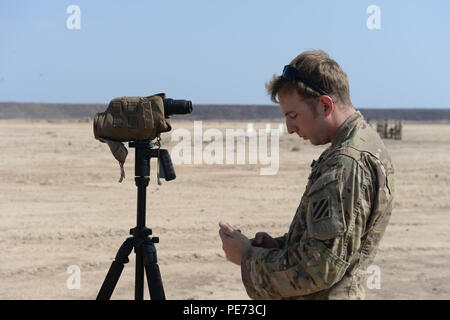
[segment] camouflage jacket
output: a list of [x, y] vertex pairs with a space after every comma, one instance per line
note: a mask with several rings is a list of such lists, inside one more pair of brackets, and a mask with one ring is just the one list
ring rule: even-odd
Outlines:
[[290, 227], [289, 232], [282, 237], [276, 238], [280, 248], [270, 249], [251, 246], [243, 254], [241, 266], [242, 279], [248, 295], [254, 299], [362, 299], [365, 295], [363, 284], [364, 272], [372, 262], [391, 215], [394, 193], [394, 171], [392, 163], [383, 143], [378, 135], [366, 122], [360, 112], [356, 112], [349, 116], [339, 129], [330, 147], [323, 152], [318, 160], [311, 164], [312, 169], [307, 186]]

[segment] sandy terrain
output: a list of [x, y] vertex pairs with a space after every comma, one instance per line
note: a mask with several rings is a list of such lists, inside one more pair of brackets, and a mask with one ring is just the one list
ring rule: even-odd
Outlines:
[[[106, 146], [93, 138], [92, 123], [29, 121], [0, 121], [1, 146], [0, 161], [0, 299], [95, 299], [108, 269], [118, 249], [136, 223], [136, 188], [134, 182], [134, 149], [130, 151], [125, 167], [127, 176], [123, 183], [118, 183], [119, 167]], [[280, 163], [277, 175], [260, 176], [261, 164], [207, 165], [181, 164], [175, 166], [177, 179], [157, 186], [155, 160], [152, 161], [152, 173], [147, 200], [147, 225], [160, 240], [157, 246], [159, 262], [167, 299], [248, 299], [240, 278], [240, 268], [226, 261], [218, 234], [218, 220], [228, 221], [249, 236], [264, 230], [275, 236], [282, 235], [287, 231], [304, 189], [312, 160], [318, 157], [324, 147], [314, 147], [295, 136], [284, 135], [280, 139]], [[405, 124], [402, 141], [385, 141], [395, 163], [397, 178], [397, 195], [393, 215], [375, 262], [381, 271], [381, 289], [367, 290], [367, 299], [450, 299], [450, 124]], [[134, 252], [114, 292], [113, 299], [132, 299], [134, 295]], [[72, 264], [80, 267], [80, 289], [67, 289], [68, 269]], [[203, 122], [203, 128], [216, 128], [225, 133], [225, 128], [247, 128], [247, 123]], [[174, 127], [193, 131], [193, 122], [173, 122]], [[164, 145], [170, 152], [175, 143], [171, 141], [171, 133], [164, 133]], [[259, 123], [255, 128], [263, 128], [265, 124]]]

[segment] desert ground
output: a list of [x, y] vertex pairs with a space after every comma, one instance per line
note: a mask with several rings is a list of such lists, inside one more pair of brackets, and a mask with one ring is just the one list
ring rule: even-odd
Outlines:
[[[129, 229], [136, 225], [136, 188], [134, 180], [134, 149], [130, 148], [125, 166], [126, 178], [119, 184], [120, 170], [107, 145], [93, 138], [92, 122], [60, 121], [2, 120], [0, 124], [1, 143], [0, 162], [0, 299], [95, 299], [118, 248], [129, 235]], [[156, 162], [152, 160], [151, 181], [147, 191], [147, 225], [161, 241], [156, 245], [159, 265], [167, 299], [249, 299], [241, 282], [240, 268], [226, 261], [218, 234], [218, 221], [227, 221], [251, 238], [257, 231], [265, 231], [276, 237], [287, 231], [305, 188], [311, 161], [317, 158], [326, 146], [315, 147], [293, 135], [285, 134], [279, 138], [279, 167], [276, 175], [261, 175], [261, 169], [269, 166], [261, 163], [228, 164], [184, 163], [174, 165], [178, 179], [157, 185]], [[366, 289], [366, 299], [450, 299], [450, 124], [405, 123], [402, 140], [384, 140], [396, 168], [396, 200], [391, 220], [374, 263], [380, 270], [380, 288]], [[111, 299], [134, 299], [134, 253], [132, 253]], [[203, 122], [203, 131], [213, 127], [224, 134], [227, 128], [247, 129], [247, 122]], [[170, 132], [162, 134], [163, 147], [171, 151], [177, 144]], [[173, 129], [185, 129], [193, 133], [193, 121], [173, 121]], [[74, 281], [70, 265], [79, 268], [79, 288]], [[265, 128], [265, 121], [254, 125], [256, 129]], [[144, 298], [150, 298], [146, 289]]]

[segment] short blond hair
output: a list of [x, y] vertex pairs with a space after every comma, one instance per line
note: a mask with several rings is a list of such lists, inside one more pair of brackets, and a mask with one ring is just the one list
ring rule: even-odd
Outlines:
[[[335, 60], [331, 59], [327, 53], [322, 50], [310, 50], [302, 53], [292, 60], [290, 65], [303, 72], [314, 82], [331, 96], [333, 100], [338, 101], [344, 105], [351, 105], [348, 79], [346, 74]], [[281, 91], [290, 90], [296, 90], [301, 97], [310, 102], [315, 98], [319, 97], [321, 94], [305, 84], [300, 80], [290, 80], [286, 79], [281, 76], [274, 75], [271, 81], [266, 84], [266, 88], [273, 102], [279, 104], [277, 97]]]

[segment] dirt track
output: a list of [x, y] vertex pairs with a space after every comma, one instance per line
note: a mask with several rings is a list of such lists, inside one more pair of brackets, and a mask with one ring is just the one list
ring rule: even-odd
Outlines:
[[[127, 177], [123, 183], [117, 183], [120, 168], [107, 147], [93, 138], [92, 123], [29, 121], [0, 121], [0, 131], [2, 138], [0, 158], [0, 249], [2, 253], [0, 264], [0, 299], [94, 299], [118, 248], [128, 235], [128, 230], [136, 225], [136, 189], [133, 178], [134, 154], [131, 149], [125, 167]], [[218, 234], [218, 220], [226, 220], [249, 236], [264, 230], [275, 236], [284, 234], [288, 228], [304, 189], [312, 160], [318, 157], [324, 147], [314, 147], [294, 136], [285, 135], [280, 138], [280, 164], [278, 174], [265, 176], [259, 174], [263, 165], [176, 165], [177, 180], [157, 186], [154, 159], [147, 201], [147, 224], [161, 240], [157, 245], [159, 262], [167, 299], [248, 299], [240, 280], [240, 268], [225, 260]], [[397, 193], [393, 215], [375, 262], [381, 271], [381, 289], [367, 290], [367, 299], [450, 299], [450, 293], [450, 140], [450, 124], [405, 124], [402, 141], [385, 141], [396, 167]], [[134, 255], [113, 294], [114, 299], [132, 299], [134, 287]], [[81, 269], [81, 289], [67, 289], [68, 268], [72, 264]], [[247, 128], [247, 123], [203, 122], [203, 129], [216, 128], [225, 132], [225, 128]], [[193, 123], [177, 121], [173, 127], [193, 131]], [[170, 141], [171, 134], [166, 132], [163, 136], [164, 145], [169, 151], [176, 143]], [[262, 122], [255, 128], [265, 128]]]

